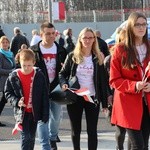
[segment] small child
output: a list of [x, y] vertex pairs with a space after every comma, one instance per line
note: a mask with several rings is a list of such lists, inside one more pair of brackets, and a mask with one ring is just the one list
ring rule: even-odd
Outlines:
[[20, 49], [18, 51], [15, 57], [16, 67], [16, 68], [20, 68], [19, 58], [20, 56], [19, 55], [21, 54], [18, 54], [22, 51], [20, 50], [27, 49], [28, 49], [28, 46], [26, 44], [22, 44]]
[[7, 100], [11, 102], [14, 108], [14, 115], [16, 120], [16, 124], [14, 129], [13, 132], [15, 134], [17, 130], [21, 131], [21, 148], [22, 150], [26, 150], [28, 149], [33, 150], [34, 148], [37, 125], [37, 122], [40, 120], [44, 122], [47, 122], [49, 118], [49, 103], [48, 90], [45, 78], [43, 74], [39, 68], [34, 67], [35, 61], [35, 56], [33, 51], [28, 49], [23, 49], [19, 54], [19, 61], [21, 68], [16, 70], [11, 73], [7, 79], [5, 86], [5, 96]]

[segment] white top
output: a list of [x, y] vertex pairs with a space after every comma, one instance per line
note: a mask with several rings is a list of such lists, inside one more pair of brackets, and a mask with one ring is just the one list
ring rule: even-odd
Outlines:
[[94, 79], [93, 81], [94, 68], [92, 60], [92, 56], [88, 56], [90, 57], [84, 57], [84, 62], [82, 62], [82, 63], [78, 65], [76, 73], [76, 75], [78, 79], [80, 86], [80, 88], [87, 88], [90, 92], [90, 96], [94, 96], [95, 94]]
[[145, 59], [146, 55], [147, 49], [145, 44], [143, 44], [139, 46], [136, 46], [137, 51], [139, 55], [139, 58], [138, 58], [141, 64], [142, 64], [144, 59]]
[[56, 58], [57, 48], [55, 44], [55, 42], [51, 48], [44, 48], [40, 43], [40, 48], [43, 55], [43, 56], [46, 66], [48, 74], [50, 84], [53, 80], [54, 80], [56, 71]]
[[35, 45], [36, 44], [40, 41], [41, 41], [41, 37], [38, 35], [34, 35], [32, 38], [30, 45], [31, 46]]

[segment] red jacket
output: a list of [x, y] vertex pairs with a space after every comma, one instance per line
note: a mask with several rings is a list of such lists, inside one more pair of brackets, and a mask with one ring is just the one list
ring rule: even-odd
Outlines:
[[[118, 125], [122, 127], [127, 128], [138, 130], [140, 130], [142, 118], [143, 110], [143, 106], [142, 101], [143, 103], [142, 96], [142, 92], [137, 93], [135, 89], [135, 88], [137, 81], [141, 81], [142, 79], [142, 69], [138, 63], [136, 65], [133, 69], [129, 69], [123, 68], [121, 64], [122, 58], [123, 56], [126, 57], [126, 53], [123, 48], [123, 46], [122, 46], [117, 45], [113, 55], [111, 59], [110, 70], [110, 85], [115, 89], [114, 96], [114, 101], [112, 113], [111, 123]], [[150, 92], [146, 93], [144, 94], [146, 94], [149, 111], [150, 113]], [[150, 56], [149, 58], [144, 60], [144, 64], [143, 67], [145, 71], [145, 69], [147, 65], [150, 60]]]

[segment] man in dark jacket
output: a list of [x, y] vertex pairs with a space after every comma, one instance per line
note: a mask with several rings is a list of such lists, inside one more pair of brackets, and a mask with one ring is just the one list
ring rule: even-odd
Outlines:
[[99, 47], [101, 51], [104, 55], [105, 57], [109, 55], [109, 52], [107, 44], [102, 38], [101, 40], [101, 35], [100, 31], [96, 30], [95, 33], [97, 37]]
[[0, 25], [0, 39], [2, 36], [6, 36], [5, 35]]
[[15, 27], [14, 30], [14, 35], [16, 35], [12, 38], [10, 46], [10, 49], [13, 53], [15, 57], [18, 51], [21, 47], [22, 44], [26, 44], [28, 48], [30, 46], [29, 43], [28, 39], [23, 35], [22, 36], [21, 31], [19, 27]]
[[[59, 44], [55, 42], [55, 37], [56, 37], [54, 25], [48, 22], [46, 22], [42, 24], [40, 28], [40, 34], [42, 41], [41, 41], [37, 44], [31, 47], [31, 49], [35, 52], [36, 58], [36, 66], [38, 66], [42, 70], [46, 77], [48, 86], [49, 86], [49, 96], [51, 92], [59, 83], [58, 80], [58, 74], [61, 68], [66, 56], [66, 52], [64, 48], [59, 46]], [[53, 101], [51, 99], [51, 95], [50, 98], [50, 109], [49, 124], [48, 128], [46, 123], [39, 122], [38, 125], [38, 131], [39, 139], [43, 150], [44, 149], [49, 150], [48, 146], [49, 142], [47, 139], [49, 139], [51, 144], [51, 150], [57, 150], [57, 147], [56, 142], [58, 134], [59, 128], [60, 118], [61, 110], [61, 106]], [[49, 131], [46, 130], [49, 129]], [[46, 134], [49, 133], [49, 135]]]

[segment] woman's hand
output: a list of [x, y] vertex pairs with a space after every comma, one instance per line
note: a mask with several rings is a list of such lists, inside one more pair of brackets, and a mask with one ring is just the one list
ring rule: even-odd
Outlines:
[[26, 107], [25, 103], [24, 102], [24, 97], [21, 97], [21, 98], [18, 103], [18, 106], [21, 107]]
[[63, 84], [62, 89], [64, 91], [68, 89], [68, 85], [67, 84]]
[[109, 108], [102, 108], [102, 110], [101, 110], [104, 114], [107, 113], [108, 109]]
[[150, 92], [150, 83], [148, 82], [147, 81], [143, 89], [144, 92]]
[[110, 96], [109, 95], [107, 99], [108, 103], [108, 104], [113, 105], [113, 96], [111, 95]]
[[138, 81], [136, 84], [136, 89], [138, 92], [144, 89], [145, 87], [146, 85], [147, 87], [147, 83], [143, 81]]

